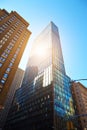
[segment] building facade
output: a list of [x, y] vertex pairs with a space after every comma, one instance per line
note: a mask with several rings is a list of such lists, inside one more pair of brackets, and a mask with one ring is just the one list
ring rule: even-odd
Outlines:
[[75, 105], [75, 111], [77, 116], [75, 116], [76, 120], [78, 119], [78, 121], [77, 125], [78, 125], [80, 130], [86, 130], [87, 128], [87, 89], [83, 84], [79, 83], [81, 82], [75, 83], [76, 82], [72, 83], [72, 93]]
[[20, 16], [17, 12], [13, 11], [10, 13], [9, 13], [5, 10], [0, 9], [0, 109], [1, 111], [4, 107], [4, 104], [10, 87], [12, 82], [17, 69], [21, 58], [23, 53], [29, 37], [31, 33], [27, 28], [29, 24]]
[[7, 95], [6, 100], [4, 104], [4, 110], [3, 108], [0, 112], [0, 127], [3, 128], [7, 117], [9, 111], [11, 106], [12, 102], [15, 92], [20, 86], [21, 85], [24, 73], [24, 71], [22, 69], [18, 68], [15, 75], [11, 85], [9, 91]]
[[73, 115], [74, 113], [72, 97], [70, 87], [69, 85], [70, 79], [66, 74], [64, 64], [61, 47], [59, 34], [57, 26], [52, 22], [50, 22], [50, 23], [40, 34], [34, 41], [31, 51], [30, 57], [26, 69], [24, 77], [21, 88], [17, 90], [14, 98], [13, 104], [10, 110], [6, 124], [5, 129], [8, 130], [14, 130], [18, 129], [25, 130], [45, 130], [43, 129], [52, 130], [61, 130], [65, 127], [64, 123], [65, 121], [64, 120], [66, 115]]

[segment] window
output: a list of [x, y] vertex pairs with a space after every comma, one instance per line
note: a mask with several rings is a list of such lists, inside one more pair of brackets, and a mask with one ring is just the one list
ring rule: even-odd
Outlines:
[[15, 58], [12, 58], [11, 62], [13, 62], [14, 64]]
[[2, 67], [2, 63], [0, 63], [0, 67]]
[[1, 83], [4, 84], [5, 82], [5, 80], [1, 80]]
[[12, 49], [12, 45], [8, 45], [7, 49], [8, 47], [8, 49]]
[[6, 72], [3, 77], [6, 78], [8, 77], [8, 74]]
[[8, 55], [8, 54], [4, 52], [2, 55], [2, 56], [6, 58]]
[[8, 67], [6, 71], [7, 73], [10, 72], [11, 68]]
[[52, 77], [52, 66], [50, 66], [44, 70], [44, 76], [43, 83], [43, 87], [45, 87], [49, 85], [50, 83], [51, 85]]
[[14, 54], [14, 58], [18, 57], [17, 56], [17, 54]]
[[3, 62], [5, 61], [5, 58], [1, 57], [0, 56], [0, 61]]
[[12, 67], [13, 65], [13, 63], [11, 63], [10, 62], [9, 67]]
[[5, 53], [10, 53], [10, 50], [8, 49], [4, 50], [7, 52]]

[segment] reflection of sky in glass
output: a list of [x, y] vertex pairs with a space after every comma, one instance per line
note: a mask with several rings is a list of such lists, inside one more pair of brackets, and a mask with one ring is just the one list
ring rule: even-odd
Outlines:
[[[46, 54], [48, 50], [52, 49], [52, 45], [51, 36], [50, 31], [51, 33], [51, 28], [50, 24], [42, 31], [43, 32], [39, 34], [41, 35], [37, 36], [38, 37], [34, 40], [31, 51], [31, 56], [35, 54], [38, 54], [38, 51], [42, 51], [41, 50], [45, 52]], [[48, 53], [49, 53], [49, 52], [48, 51]]]
[[62, 73], [61, 78], [62, 79], [59, 83], [59, 80], [58, 83], [55, 79], [55, 86], [54, 84], [55, 88], [54, 87], [55, 99], [54, 101], [55, 105], [55, 109], [58, 114], [59, 115], [63, 116], [67, 114], [69, 115], [73, 115], [74, 113], [73, 108], [73, 104], [71, 95], [70, 88], [69, 84], [70, 78], [69, 79], [66, 75], [65, 77]]
[[43, 66], [43, 69], [46, 65], [45, 64], [47, 64], [47, 65], [51, 63], [52, 63], [52, 57], [51, 59], [52, 55], [52, 47], [51, 32], [51, 25], [50, 24], [44, 29], [45, 30], [41, 32], [43, 33], [39, 33], [41, 34], [34, 40], [31, 51], [30, 56], [31, 60], [29, 61], [30, 63], [28, 64], [32, 65], [36, 65], [40, 67], [37, 69], [41, 68], [42, 64], [44, 64]]

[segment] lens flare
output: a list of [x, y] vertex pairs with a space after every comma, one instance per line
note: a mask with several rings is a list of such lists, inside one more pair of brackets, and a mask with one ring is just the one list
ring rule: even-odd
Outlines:
[[46, 50], [45, 49], [40, 47], [41, 48], [37, 48], [36, 51], [36, 55], [41, 57], [44, 56], [45, 56], [46, 52]]

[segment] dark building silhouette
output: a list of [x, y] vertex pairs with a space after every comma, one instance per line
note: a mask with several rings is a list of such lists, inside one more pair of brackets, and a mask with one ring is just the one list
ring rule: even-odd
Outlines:
[[24, 73], [24, 71], [22, 69], [18, 68], [15, 75], [11, 85], [9, 91], [7, 95], [6, 100], [4, 104], [4, 110], [3, 108], [0, 112], [0, 126], [4, 127], [5, 122], [9, 111], [11, 106], [12, 102], [15, 92], [20, 86], [21, 85]]
[[70, 87], [69, 85], [70, 79], [66, 74], [64, 64], [61, 47], [59, 34], [57, 26], [52, 22], [50, 22], [50, 23], [41, 33], [34, 41], [31, 51], [30, 57], [28, 62], [23, 81], [21, 88], [18, 90], [16, 92], [11, 109], [10, 110], [7, 121], [5, 127], [6, 130], [15, 130], [19, 129], [24, 130], [46, 130], [44, 129], [51, 130], [63, 130], [65, 127], [63, 118], [67, 115], [73, 115], [74, 113], [73, 104]]

